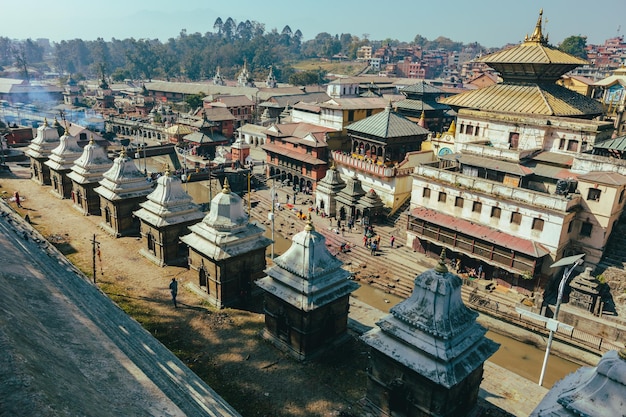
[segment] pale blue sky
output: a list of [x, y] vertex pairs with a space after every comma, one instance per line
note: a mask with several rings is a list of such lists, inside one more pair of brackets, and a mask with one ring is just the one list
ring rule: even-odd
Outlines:
[[626, 32], [626, 0], [583, 1], [579, 0], [490, 0], [474, 1], [462, 0], [432, 1], [408, 0], [385, 1], [361, 0], [321, 0], [313, 1], [291, 0], [109, 0], [99, 1], [53, 0], [2, 0], [0, 35], [18, 39], [33, 38], [48, 38], [54, 41], [77, 38], [89, 40], [102, 36], [105, 40], [130, 38], [157, 38], [164, 42], [171, 37], [176, 37], [184, 27], [188, 33], [213, 31], [213, 25], [217, 17], [226, 18], [231, 17], [236, 21], [255, 20], [264, 24], [267, 31], [276, 28], [279, 32], [287, 24], [294, 31], [300, 28], [306, 41], [322, 31], [334, 34], [349, 33], [360, 37], [368, 33], [370, 39], [379, 40], [389, 38], [411, 42], [417, 33], [431, 40], [439, 36], [466, 43], [477, 41], [485, 46], [494, 47], [523, 40], [525, 33], [532, 33], [540, 8], [544, 8], [544, 18], [548, 19], [546, 29], [551, 43], [557, 44], [570, 35], [587, 35], [589, 43], [598, 44], [613, 36]]

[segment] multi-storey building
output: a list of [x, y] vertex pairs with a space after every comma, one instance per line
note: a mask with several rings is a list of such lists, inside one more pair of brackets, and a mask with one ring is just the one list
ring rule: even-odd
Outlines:
[[611, 138], [613, 130], [611, 123], [596, 120], [602, 113], [601, 103], [555, 84], [561, 75], [586, 62], [548, 46], [542, 32], [540, 15], [534, 33], [520, 45], [484, 57], [480, 60], [500, 73], [504, 82], [447, 98], [441, 101], [458, 110], [453, 152], [440, 155], [437, 161], [417, 167], [414, 174], [406, 243], [417, 251], [438, 254], [444, 246], [451, 258], [458, 259], [462, 270], [481, 271], [482, 275], [531, 289], [542, 283], [536, 279], [550, 275], [553, 261], [574, 253], [585, 253], [588, 265], [598, 264], [612, 229], [623, 211], [626, 180], [622, 173], [609, 172], [610, 161], [589, 156], [595, 144]]

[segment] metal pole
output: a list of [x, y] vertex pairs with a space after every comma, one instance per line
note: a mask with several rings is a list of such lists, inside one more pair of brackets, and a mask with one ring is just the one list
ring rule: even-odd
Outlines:
[[[555, 307], [555, 311], [553, 319], [557, 323], [554, 325], [558, 326], [558, 315], [566, 283], [571, 273], [578, 265], [582, 263], [582, 259], [578, 259], [569, 269], [566, 268], [563, 274], [563, 276], [559, 284], [557, 299]], [[539, 380], [539, 385], [542, 386], [544, 378], [548, 360], [552, 342], [553, 341], [554, 331], [555, 330], [551, 329], [549, 335]]]
[[97, 246], [100, 242], [96, 241], [96, 236], [97, 235], [93, 234], [92, 245], [92, 267], [93, 279], [93, 283], [96, 284], [96, 274], [97, 276], [96, 269], [96, 254]]
[[251, 173], [249, 170], [247, 177], [248, 195], [248, 209], [249, 217], [251, 214]]
[[273, 178], [272, 193], [272, 197], [271, 201], [272, 205], [271, 214], [272, 212], [271, 224], [272, 228], [271, 229], [271, 236], [272, 240], [271, 249], [271, 258], [273, 261], [274, 257], [274, 227], [275, 219], [274, 221], [275, 213], [274, 215], [275, 205], [276, 192], [275, 183], [275, 177]]

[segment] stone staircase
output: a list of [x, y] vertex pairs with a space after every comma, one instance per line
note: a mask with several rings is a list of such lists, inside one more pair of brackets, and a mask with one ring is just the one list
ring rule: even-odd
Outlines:
[[597, 271], [603, 271], [609, 268], [614, 268], [623, 269], [626, 265], [626, 251], [623, 249], [626, 248], [626, 216], [623, 215], [618, 221], [608, 241], [601, 260], [597, 267]]
[[[356, 280], [365, 282], [372, 286], [385, 292], [405, 298], [411, 294], [414, 286], [414, 278], [420, 273], [434, 266], [438, 260], [434, 259], [425, 261], [419, 260], [411, 249], [405, 246], [406, 208], [396, 217], [395, 224], [390, 218], [385, 224], [373, 226], [373, 232], [381, 237], [381, 246], [375, 255], [363, 244], [363, 232], [360, 226], [356, 226], [352, 231], [346, 231], [344, 236], [336, 232], [328, 218], [323, 218], [312, 212], [312, 219], [317, 231], [325, 236], [328, 250], [344, 262], [344, 267], [353, 273]], [[289, 238], [303, 230], [305, 223], [296, 216], [296, 212], [289, 210], [275, 211], [275, 232]], [[252, 211], [252, 217], [266, 227], [272, 227], [266, 215], [271, 209], [271, 203], [268, 189], [258, 189], [252, 192], [251, 199], [255, 207]], [[350, 245], [350, 250], [345, 253], [340, 253], [340, 245], [347, 241]], [[390, 239], [393, 234], [396, 238], [394, 248], [390, 248]], [[308, 205], [297, 205], [296, 208], [308, 212]]]

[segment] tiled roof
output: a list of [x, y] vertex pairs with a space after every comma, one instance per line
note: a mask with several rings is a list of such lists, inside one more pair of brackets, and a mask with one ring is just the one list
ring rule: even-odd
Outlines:
[[272, 144], [267, 143], [261, 146], [262, 149], [267, 152], [274, 153], [306, 163], [314, 165], [323, 165], [327, 164], [326, 161], [316, 158], [310, 154], [302, 153], [287, 149], [283, 147]]
[[535, 258], [540, 258], [550, 253], [545, 247], [538, 243], [511, 235], [494, 228], [482, 225], [457, 217], [445, 214], [427, 208], [419, 207], [411, 210], [411, 215], [428, 222], [475, 237], [480, 240], [489, 242], [492, 244], [505, 247], [512, 250], [529, 255]]
[[602, 106], [597, 101], [552, 83], [544, 84], [528, 83], [502, 83], [463, 93], [442, 99], [441, 103], [456, 107], [511, 113], [534, 114], [548, 116], [582, 116], [597, 115], [602, 113]]
[[412, 122], [403, 116], [393, 112], [388, 106], [384, 111], [356, 122], [348, 126], [347, 131], [366, 134], [381, 138], [405, 137], [427, 135], [430, 131]]

